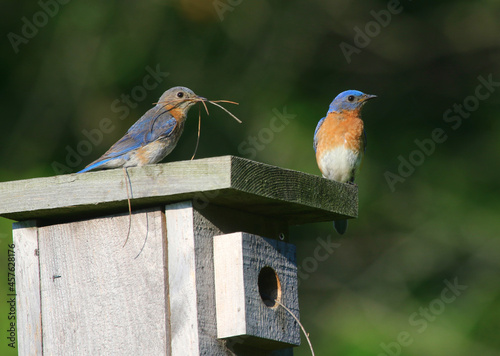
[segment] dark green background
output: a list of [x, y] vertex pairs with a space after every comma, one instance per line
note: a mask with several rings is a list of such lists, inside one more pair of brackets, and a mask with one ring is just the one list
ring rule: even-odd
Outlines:
[[[296, 244], [301, 272], [300, 291], [301, 320], [311, 336], [317, 355], [390, 355], [382, 348], [385, 344], [394, 355], [500, 355], [500, 243], [497, 235], [500, 228], [498, 196], [500, 145], [500, 86], [478, 91], [489, 98], [475, 99], [480, 77], [500, 83], [500, 3], [495, 1], [390, 1], [260, 0], [180, 1], [74, 1], [46, 8], [52, 15], [39, 14], [43, 7], [35, 1], [2, 2], [1, 18], [2, 48], [0, 56], [1, 150], [0, 181], [5, 181], [56, 175], [52, 166], [55, 161], [75, 172], [106, 151], [170, 86], [183, 85], [208, 98], [235, 100], [241, 105], [229, 108], [244, 122], [241, 126], [218, 108], [210, 107], [210, 116], [203, 115], [198, 158], [231, 154], [318, 175], [311, 139], [317, 122], [326, 112], [332, 99], [342, 90], [355, 89], [380, 96], [363, 109], [368, 145], [363, 168], [358, 178], [360, 204], [358, 220], [351, 221], [347, 234], [339, 239], [328, 222], [291, 228], [292, 242]], [[147, 66], [171, 73], [126, 115], [113, 109], [112, 102], [142, 85]], [[85, 138], [82, 130], [95, 129], [107, 117], [115, 127], [73, 168], [66, 162], [67, 147], [76, 148]], [[196, 143], [197, 109], [192, 108], [184, 135], [167, 161], [190, 159]], [[6, 271], [6, 248], [11, 240], [11, 221], [0, 220], [0, 270]], [[416, 167], [390, 189], [386, 172], [397, 174], [401, 160], [419, 160]], [[6, 336], [8, 304], [0, 302], [0, 353], [7, 355]], [[296, 116], [282, 130], [269, 135], [276, 110]], [[25, 21], [42, 25], [14, 50], [9, 37], [22, 35]], [[317, 258], [318, 239], [330, 239], [339, 244], [328, 258]], [[467, 286], [452, 302], [445, 281]], [[260, 140], [255, 156], [240, 148], [253, 136]], [[431, 149], [429, 142], [435, 129], [443, 129], [446, 139]], [[346, 59], [340, 44], [355, 45], [355, 35], [359, 48]], [[0, 280], [0, 301], [6, 300], [7, 277], [4, 271]], [[447, 111], [465, 102], [470, 110], [458, 116]], [[295, 355], [310, 355], [305, 339]], [[428, 142], [424, 154], [414, 141]], [[220, 17], [213, 4], [225, 7]], [[430, 307], [426, 318], [417, 314]], [[398, 335], [404, 346], [397, 346]], [[362, 39], [360, 32], [371, 34]]]

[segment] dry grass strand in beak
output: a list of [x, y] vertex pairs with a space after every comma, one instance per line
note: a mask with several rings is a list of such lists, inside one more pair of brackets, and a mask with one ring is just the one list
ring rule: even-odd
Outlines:
[[230, 101], [222, 100], [216, 100], [214, 101], [206, 100], [210, 103], [218, 107], [219, 107], [229, 114], [232, 117], [239, 123], [241, 124], [243, 122], [240, 120], [233, 114], [228, 110], [222, 106], [216, 103], [219, 102], [231, 103], [237, 105], [238, 105], [238, 103]]
[[[200, 100], [200, 101], [203, 105], [206, 111], [207, 115], [209, 115], [209, 112], [207, 107], [206, 104], [205, 100]], [[201, 116], [201, 111], [200, 114]]]
[[[198, 133], [197, 140], [194, 152], [191, 158], [191, 160], [193, 160], [197, 151], [199, 144], [201, 129], [201, 107], [199, 107], [199, 116]], [[206, 105], [204, 103], [204, 105], [206, 109]], [[208, 109], [207, 112], [208, 114]]]

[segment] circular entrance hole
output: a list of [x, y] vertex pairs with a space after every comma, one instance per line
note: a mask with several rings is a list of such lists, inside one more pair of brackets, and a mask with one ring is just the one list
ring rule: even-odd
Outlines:
[[258, 279], [258, 286], [260, 295], [264, 303], [268, 307], [274, 307], [278, 304], [274, 301], [280, 301], [281, 295], [281, 287], [280, 282], [278, 276], [274, 270], [271, 267], [267, 266], [262, 268], [259, 274]]

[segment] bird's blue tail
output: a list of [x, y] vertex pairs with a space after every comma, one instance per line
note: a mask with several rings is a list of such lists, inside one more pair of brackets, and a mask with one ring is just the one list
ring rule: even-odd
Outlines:
[[97, 169], [101, 169], [99, 167], [105, 163], [106, 163], [112, 159], [113, 158], [109, 158], [101, 161], [99, 160], [94, 162], [90, 164], [86, 167], [80, 171], [76, 172], [78, 173], [82, 173], [87, 172], [91, 170]]
[[348, 222], [347, 220], [336, 220], [333, 222], [335, 230], [340, 234], [342, 235], [346, 232], [347, 228]]

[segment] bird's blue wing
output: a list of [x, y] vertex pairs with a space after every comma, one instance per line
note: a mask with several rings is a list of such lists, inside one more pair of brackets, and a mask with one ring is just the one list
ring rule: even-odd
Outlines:
[[103, 159], [102, 157], [97, 160], [93, 162], [87, 166], [83, 169], [77, 172], [78, 173], [84, 173], [92, 170], [97, 169], [101, 166], [110, 161], [114, 159], [114, 158]]
[[114, 144], [99, 160], [111, 158], [115, 158], [130, 152], [144, 145], [146, 143], [142, 140], [140, 140], [140, 137], [130, 135], [128, 132], [127, 134]]
[[115, 159], [132, 151], [142, 146], [141, 141], [137, 140], [128, 133], [124, 136], [117, 142], [104, 154], [100, 158], [96, 160], [91, 163], [78, 173], [83, 173], [98, 168], [111, 160]]
[[131, 126], [127, 133], [128, 134], [140, 141], [145, 145], [146, 144], [154, 141], [161, 137], [167, 137], [172, 133], [178, 123], [168, 110], [159, 104], [144, 114], [135, 124]]
[[319, 129], [323, 123], [326, 117], [323, 117], [318, 123], [314, 133], [313, 147], [315, 152], [316, 152], [317, 146], [317, 133]]
[[138, 148], [154, 141], [162, 137], [167, 137], [172, 133], [178, 123], [167, 110], [158, 106], [151, 109], [142, 116], [127, 132], [122, 138], [118, 141], [105, 153], [98, 159], [90, 164], [78, 173], [82, 173], [96, 168], [115, 158], [125, 155]]

